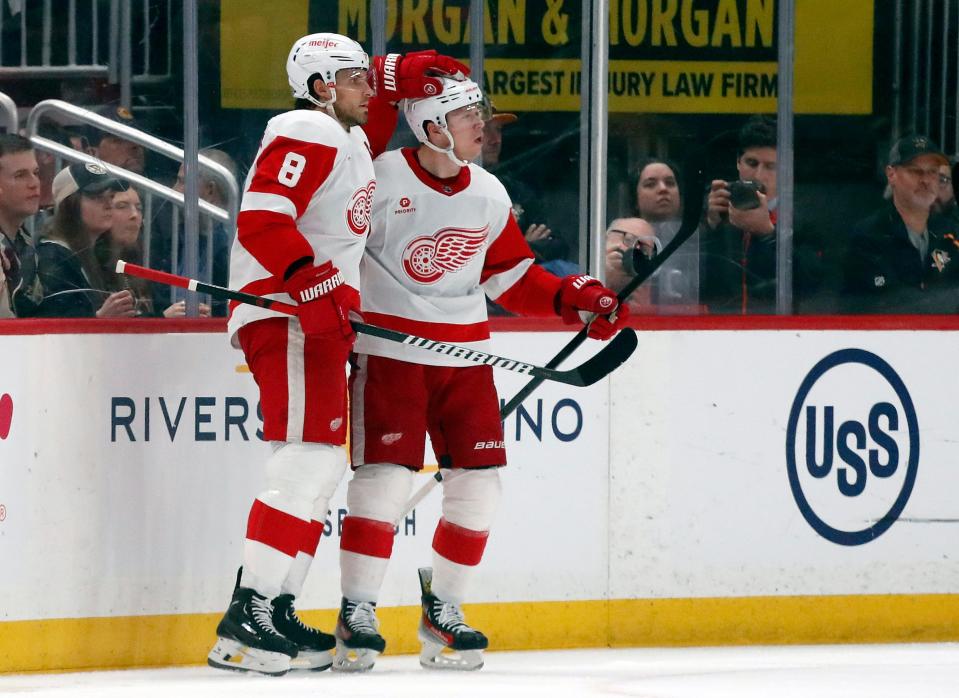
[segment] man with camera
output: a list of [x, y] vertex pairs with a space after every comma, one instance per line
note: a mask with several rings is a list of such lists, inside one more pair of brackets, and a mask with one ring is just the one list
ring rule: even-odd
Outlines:
[[[643, 218], [631, 217], [614, 219], [606, 230], [605, 255], [605, 283], [611, 289], [618, 292], [626, 286], [634, 276], [644, 271], [644, 267], [661, 251], [662, 245], [652, 224]], [[650, 284], [644, 284], [630, 295], [626, 301], [632, 313], [649, 313], [654, 311]]]
[[[739, 180], [730, 182], [718, 179], [712, 181], [707, 195], [706, 214], [702, 227], [702, 300], [713, 313], [775, 313], [776, 289], [777, 145], [775, 120], [755, 115], [747, 121], [739, 132], [736, 164]], [[809, 290], [816, 285], [820, 276], [819, 255], [797, 235], [794, 247], [794, 286], [797, 293]]]

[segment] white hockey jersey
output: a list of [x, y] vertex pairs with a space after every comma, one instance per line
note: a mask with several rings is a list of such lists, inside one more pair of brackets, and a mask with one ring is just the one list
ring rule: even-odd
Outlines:
[[[378, 187], [373, 206], [372, 228], [361, 266], [361, 299], [364, 322], [485, 352], [490, 350], [486, 295], [512, 311], [528, 315], [552, 316], [560, 280], [534, 264], [533, 256], [512, 214], [510, 201], [503, 185], [492, 175], [473, 164], [463, 167], [455, 179], [439, 180], [421, 167], [412, 148], [387, 152], [374, 161]], [[357, 338], [354, 351], [422, 364], [462, 366], [470, 362], [361, 334]]]
[[[333, 118], [320, 110], [295, 110], [276, 116], [268, 122], [254, 166], [246, 180], [230, 262], [230, 288], [290, 303], [295, 302], [282, 289], [283, 275], [291, 263], [304, 257], [312, 256], [318, 266], [329, 259], [342, 273], [345, 283], [359, 289], [359, 265], [368, 236], [372, 201], [376, 184], [369, 142], [362, 128], [354, 127], [348, 132]], [[236, 332], [248, 322], [282, 315], [266, 308], [230, 303], [229, 333], [236, 346]]]

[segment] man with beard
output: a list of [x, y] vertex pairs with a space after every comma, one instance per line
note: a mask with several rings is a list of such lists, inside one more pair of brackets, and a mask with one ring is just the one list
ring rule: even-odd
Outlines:
[[948, 165], [948, 160], [935, 143], [924, 135], [913, 135], [898, 140], [891, 150], [885, 171], [891, 194], [889, 201], [878, 211], [856, 224], [851, 235], [844, 267], [848, 308], [849, 312], [955, 312], [959, 305], [956, 294], [956, 284], [959, 267], [955, 261], [959, 254], [956, 231], [941, 216], [931, 215], [931, 207], [936, 200], [941, 166]]

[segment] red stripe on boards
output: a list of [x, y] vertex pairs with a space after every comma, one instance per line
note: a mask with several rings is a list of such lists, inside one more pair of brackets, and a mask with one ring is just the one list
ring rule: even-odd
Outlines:
[[269, 506], [258, 499], [255, 499], [249, 515], [246, 538], [263, 544], [279, 551], [291, 557], [295, 557], [300, 550], [305, 550], [304, 545], [309, 536], [312, 523], [291, 515]]
[[453, 524], [442, 518], [437, 525], [433, 541], [433, 550], [441, 556], [455, 563], [470, 566], [476, 566], [481, 561], [489, 536], [489, 531], [476, 531]]
[[352, 552], [373, 557], [389, 559], [392, 552], [394, 537], [394, 524], [360, 517], [348, 516], [344, 519], [340, 545], [341, 550]]

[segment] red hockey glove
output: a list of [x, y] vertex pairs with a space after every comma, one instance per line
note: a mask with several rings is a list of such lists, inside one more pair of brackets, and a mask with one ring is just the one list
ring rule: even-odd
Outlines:
[[628, 305], [619, 305], [614, 313], [604, 316], [602, 315], [596, 316], [589, 326], [588, 335], [591, 338], [606, 341], [612, 338], [618, 331], [624, 327], [629, 317], [630, 311]]
[[442, 92], [442, 84], [436, 75], [459, 79], [465, 79], [469, 74], [469, 69], [457, 60], [438, 53], [433, 49], [402, 54], [390, 54], [386, 56], [377, 56], [372, 59], [373, 69], [369, 72], [371, 81], [378, 94], [393, 102], [406, 98], [418, 98], [437, 95]]
[[352, 341], [355, 337], [350, 321], [350, 312], [359, 313], [360, 302], [358, 291], [343, 283], [342, 275], [330, 260], [318, 267], [313, 265], [306, 265], [296, 271], [284, 283], [284, 289], [299, 305], [297, 314], [305, 334], [325, 339], [346, 339]]
[[604, 286], [597, 280], [587, 275], [564, 276], [557, 298], [559, 312], [565, 324], [573, 324], [583, 322], [580, 311], [599, 315], [589, 324], [588, 337], [607, 341], [624, 325], [629, 315], [629, 307], [619, 305], [616, 294]]

